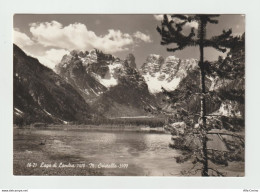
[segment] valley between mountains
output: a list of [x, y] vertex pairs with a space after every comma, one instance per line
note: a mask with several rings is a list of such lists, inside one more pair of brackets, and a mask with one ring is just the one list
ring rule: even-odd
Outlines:
[[[173, 56], [165, 58], [159, 55], [153, 54], [148, 55], [146, 59], [138, 70], [136, 66], [134, 54], [128, 54], [126, 58], [122, 59], [95, 49], [83, 52], [75, 50], [64, 56], [58, 65], [52, 70], [44, 66], [36, 59], [24, 53], [23, 50], [14, 44], [14, 111], [14, 123], [18, 125], [22, 124], [26, 125], [34, 123], [46, 123], [63, 124], [74, 123], [87, 124], [98, 119], [110, 119], [126, 117], [157, 117], [164, 118], [165, 114], [174, 113], [172, 105], [163, 101], [166, 96], [163, 93], [164, 89], [170, 92], [179, 91], [179, 97], [184, 90], [188, 92], [196, 92], [196, 88], [199, 89], [199, 84], [198, 61], [195, 59], [190, 59], [182, 60]], [[214, 106], [209, 107], [210, 113], [216, 113], [224, 115], [228, 117], [241, 117], [243, 114], [243, 110], [237, 101], [228, 100], [218, 97], [214, 99]], [[207, 77], [207, 86], [208, 90], [220, 90], [227, 86], [232, 86], [234, 81], [210, 77]], [[188, 100], [176, 101], [175, 105], [178, 103], [187, 107], [192, 107], [192, 100]], [[242, 79], [240, 81], [241, 87], [243, 84]], [[239, 87], [239, 79], [237, 83]]]

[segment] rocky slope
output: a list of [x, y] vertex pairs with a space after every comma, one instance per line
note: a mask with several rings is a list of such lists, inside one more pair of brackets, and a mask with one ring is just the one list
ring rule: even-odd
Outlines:
[[14, 89], [13, 97], [14, 105], [13, 103], [14, 111], [14, 123], [19, 124], [27, 124], [35, 122], [52, 123], [54, 122], [59, 123], [65, 123], [73, 121], [83, 122], [91, 117], [92, 113], [89, 106], [75, 89], [62, 78], [50, 69], [44, 66], [36, 59], [27, 55], [17, 46], [13, 44], [13, 63], [14, 67], [13, 78], [13, 91]]
[[[235, 132], [243, 132], [245, 128], [244, 126], [245, 116], [245, 59], [244, 36], [237, 38], [233, 48], [231, 48], [226, 58], [219, 58], [218, 61], [212, 62], [205, 62], [206, 76], [206, 111], [209, 116], [207, 117], [209, 126], [209, 129], [224, 129]], [[171, 119], [175, 122], [185, 122], [191, 125], [198, 122], [198, 115], [200, 112], [200, 98], [198, 93], [200, 93], [200, 74], [199, 70], [194, 70], [189, 72], [187, 76], [182, 80], [177, 88], [173, 91], [165, 91], [166, 99], [169, 103], [171, 110]]]
[[98, 113], [105, 116], [110, 117], [133, 116], [144, 115], [148, 114], [147, 110], [157, 105], [156, 104], [156, 99], [149, 92], [144, 79], [136, 68], [135, 58], [133, 54], [130, 54], [123, 60], [97, 50], [93, 50], [86, 52], [72, 51], [69, 55], [65, 55], [62, 60], [61, 63], [56, 66], [55, 71], [73, 86]]
[[[70, 52], [70, 54], [64, 56], [59, 64], [55, 67], [55, 71], [63, 78], [74, 87], [85, 100], [86, 102], [91, 103], [94, 99], [107, 90], [107, 88], [103, 85], [95, 78], [90, 74], [96, 73], [98, 77], [103, 76], [108, 69], [107, 65], [102, 65], [98, 63], [100, 65], [94, 65], [97, 64], [97, 57], [96, 50], [92, 50], [89, 52], [84, 52], [86, 53], [75, 51]], [[103, 61], [104, 64], [107, 61]]]
[[[19, 118], [25, 112], [21, 109], [28, 109], [26, 113], [36, 110], [33, 117], [45, 121], [74, 121], [83, 120], [90, 117], [91, 112], [90, 107], [99, 115], [109, 117], [149, 115], [153, 112], [159, 111], [158, 108], [171, 113], [181, 108], [187, 111], [198, 113], [200, 108], [199, 96], [200, 88], [198, 60], [190, 59], [183, 60], [171, 55], [165, 59], [162, 56], [153, 54], [149, 55], [144, 63], [137, 71], [134, 55], [130, 54], [124, 59], [117, 58], [112, 55], [104, 53], [95, 49], [88, 51], [71, 51], [70, 54], [64, 56], [61, 61], [55, 68], [56, 74], [51, 70], [41, 65], [37, 60], [26, 55], [16, 46], [14, 46], [14, 80], [15, 102], [14, 115]], [[244, 116], [243, 108], [244, 104], [244, 74], [240, 71], [244, 71], [243, 64], [243, 50], [231, 50], [227, 58], [208, 64], [206, 68], [208, 74], [206, 80], [207, 91], [216, 93], [211, 97], [207, 97], [207, 113], [218, 115], [239, 117]], [[170, 98], [170, 102], [166, 103], [162, 101]], [[164, 92], [168, 92], [168, 96], [165, 97]], [[66, 96], [61, 98], [62, 93]], [[75, 102], [72, 102], [72, 97]]]
[[121, 117], [134, 116], [151, 115], [150, 111], [157, 108], [157, 101], [155, 97], [149, 93], [147, 85], [144, 80], [144, 78], [140, 75], [136, 69], [131, 68], [127, 68], [124, 74], [118, 77], [118, 85], [112, 87], [97, 100], [93, 106], [99, 113], [103, 114], [108, 117]]
[[113, 56], [109, 54], [105, 54], [102, 52], [95, 49], [83, 53], [82, 51], [73, 51], [69, 54], [64, 56], [59, 64], [55, 67], [55, 71], [61, 76], [67, 80], [70, 84], [74, 86], [85, 99], [88, 103], [92, 103], [94, 101], [111, 87], [118, 85], [119, 77], [120, 76], [124, 75], [127, 68], [134, 68], [136, 67], [134, 55], [130, 54], [128, 55], [125, 60], [122, 60]]
[[187, 76], [188, 72], [193, 70], [197, 68], [198, 64], [197, 60], [193, 59], [188, 60], [182, 60], [174, 56], [170, 56], [165, 59], [162, 56], [158, 55], [152, 54], [147, 57], [147, 58], [144, 64], [141, 66], [140, 71], [144, 78], [149, 88], [149, 91], [154, 94], [162, 92], [162, 87], [168, 91], [172, 91], [177, 88], [180, 82], [183, 78]]

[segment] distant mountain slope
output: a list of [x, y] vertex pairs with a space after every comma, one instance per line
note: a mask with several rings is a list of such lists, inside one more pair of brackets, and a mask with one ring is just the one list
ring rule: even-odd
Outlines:
[[60, 63], [55, 67], [55, 71], [76, 89], [80, 95], [84, 98], [86, 102], [90, 103], [94, 100], [101, 94], [108, 89], [98, 81], [92, 74], [93, 71], [98, 74], [103, 74], [107, 69], [105, 65], [103, 66], [97, 64], [98, 60], [96, 50], [91, 50], [93, 51], [83, 53], [78, 51], [71, 51], [70, 54], [64, 55]]
[[144, 78], [148, 86], [150, 92], [154, 94], [162, 92], [162, 88], [169, 90], [167, 91], [172, 91], [177, 88], [182, 79], [187, 76], [188, 72], [198, 68], [198, 61], [194, 59], [190, 59], [182, 60], [174, 56], [170, 56], [165, 59], [162, 56], [154, 54], [150, 54], [147, 58], [144, 64], [141, 66], [140, 71]]
[[64, 56], [61, 62], [56, 66], [55, 71], [59, 74], [78, 91], [98, 114], [108, 117], [135, 116], [148, 114], [146, 110], [157, 105], [155, 97], [150, 94], [144, 79], [136, 68], [135, 58], [133, 54], [128, 54], [124, 60], [121, 59], [94, 49], [86, 52], [77, 51], [73, 51], [69, 54]]
[[13, 78], [13, 91], [14, 89], [13, 97], [14, 105], [13, 103], [14, 111], [14, 123], [23, 123], [44, 122], [49, 123], [54, 122], [61, 123], [65, 123], [69, 121], [78, 121], [82, 122], [87, 119], [91, 118], [92, 113], [89, 106], [75, 89], [62, 78], [50, 69], [44, 66], [36, 59], [27, 55], [17, 46], [13, 44], [13, 63], [14, 67]]
[[119, 80], [117, 76], [123, 75], [128, 67], [132, 68], [136, 68], [135, 60], [134, 56], [130, 53], [125, 60], [122, 60], [113, 56], [109, 54], [106, 54], [98, 50], [94, 49], [92, 50], [83, 52], [74, 50], [69, 53], [71, 54], [64, 55], [60, 63], [55, 67], [55, 71], [74, 87], [85, 99], [89, 103], [93, 103], [96, 99], [110, 88], [117, 85]]
[[157, 109], [157, 102], [155, 97], [149, 93], [147, 85], [144, 80], [142, 76], [140, 75], [136, 69], [131, 68], [127, 68], [124, 74], [118, 77], [119, 81], [118, 85], [112, 87], [105, 93], [94, 103], [93, 107], [98, 110], [99, 113], [103, 114], [107, 117], [114, 117], [133, 116], [148, 115], [152, 115], [148, 112], [151, 109]]
[[[204, 62], [205, 69], [207, 74], [205, 79], [206, 89], [206, 105], [207, 121], [210, 126], [209, 129], [227, 129], [227, 130], [239, 132], [244, 130], [245, 110], [245, 60], [244, 35], [237, 39], [234, 47], [230, 49], [226, 58], [219, 58], [218, 61], [212, 62]], [[195, 69], [195, 70], [188, 72], [187, 76], [180, 82], [178, 87], [173, 91], [164, 91], [165, 99], [169, 103], [163, 108], [168, 110], [169, 114], [175, 122], [190, 122], [191, 118], [194, 122], [198, 122], [199, 114], [201, 110], [200, 93], [201, 92], [200, 85], [200, 73], [199, 69]]]

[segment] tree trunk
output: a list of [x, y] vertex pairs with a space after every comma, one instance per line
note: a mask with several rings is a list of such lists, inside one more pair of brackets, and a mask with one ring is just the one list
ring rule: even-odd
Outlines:
[[208, 164], [207, 145], [207, 137], [206, 118], [206, 107], [205, 96], [206, 92], [205, 85], [205, 79], [204, 60], [204, 47], [203, 42], [204, 44], [205, 29], [205, 25], [203, 21], [201, 21], [200, 26], [200, 44], [199, 49], [200, 47], [200, 62], [201, 80], [201, 98], [200, 96], [201, 102], [201, 111], [200, 116], [202, 123], [201, 121], [202, 143], [202, 155], [203, 161], [202, 176], [209, 176], [208, 173]]

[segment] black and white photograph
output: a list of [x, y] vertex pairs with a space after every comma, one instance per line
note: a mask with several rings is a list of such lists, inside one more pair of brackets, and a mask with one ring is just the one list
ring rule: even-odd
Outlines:
[[200, 13], [125, 14], [32, 14], [18, 13], [13, 15], [13, 176], [146, 176], [189, 177], [245, 177], [245, 131], [245, 60], [246, 14], [204, 14]]

